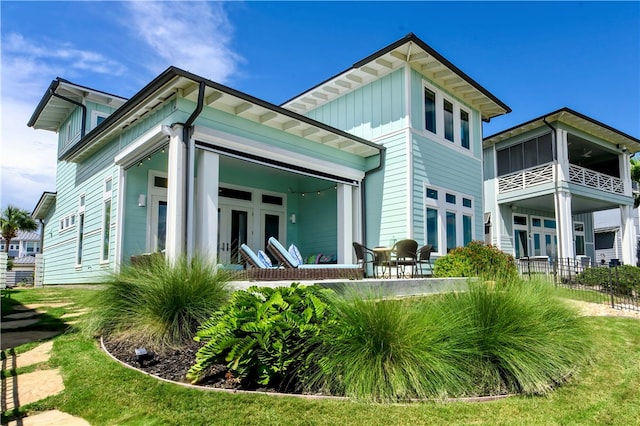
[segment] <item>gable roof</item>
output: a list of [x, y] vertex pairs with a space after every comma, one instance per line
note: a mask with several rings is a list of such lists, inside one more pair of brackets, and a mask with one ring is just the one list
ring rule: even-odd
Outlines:
[[[40, 241], [40, 234], [37, 232], [26, 231], [18, 230], [16, 233], [16, 237], [11, 239], [11, 243], [15, 244], [20, 241]], [[4, 242], [4, 237], [3, 239], [0, 235], [0, 241]]]
[[304, 113], [330, 101], [343, 94], [363, 86], [403, 66], [408, 63], [411, 67], [457, 97], [463, 100], [480, 111], [483, 120], [488, 121], [493, 117], [512, 112], [509, 107], [414, 34], [410, 33], [404, 37], [357, 62], [347, 69], [289, 100], [281, 105], [299, 113]]
[[35, 219], [40, 219], [44, 220], [48, 211], [55, 202], [56, 200], [57, 192], [43, 192], [31, 215]]
[[384, 147], [273, 104], [183, 70], [172, 66], [167, 69], [143, 88], [83, 138], [61, 155], [60, 159], [67, 161], [78, 161], [85, 158], [140, 119], [158, 108], [165, 102], [176, 95], [197, 102], [200, 83], [204, 83], [204, 105], [283, 131], [293, 134], [311, 141], [364, 157], [368, 157], [380, 153]]
[[83, 104], [85, 100], [93, 101], [118, 108], [126, 101], [126, 99], [115, 95], [100, 91], [76, 84], [64, 79], [57, 77], [50, 85], [40, 101], [27, 124], [28, 127], [52, 131], [57, 131], [73, 110], [77, 107], [77, 103]]
[[567, 107], [562, 108], [489, 136], [483, 138], [483, 146], [486, 147], [515, 136], [542, 126], [546, 126], [545, 122], [553, 122], [555, 121], [563, 123], [616, 145], [626, 148], [628, 152], [632, 155], [640, 151], [640, 140], [608, 125], [582, 114]]

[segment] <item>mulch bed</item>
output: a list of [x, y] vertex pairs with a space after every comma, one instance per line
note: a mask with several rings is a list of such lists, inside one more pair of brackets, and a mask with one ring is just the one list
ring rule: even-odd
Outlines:
[[[142, 346], [133, 341], [121, 338], [117, 339], [103, 336], [103, 343], [106, 350], [118, 360], [155, 376], [168, 380], [184, 383], [189, 383], [185, 376], [190, 367], [195, 363], [196, 353], [202, 344], [194, 342], [190, 343], [179, 349], [169, 349], [161, 351], [155, 351], [151, 348], [145, 348], [148, 352], [153, 353], [153, 359], [139, 363], [134, 350]], [[205, 379], [197, 385], [215, 388], [230, 389], [258, 390], [256, 389], [247, 389], [229, 374], [226, 366], [222, 364], [216, 364], [208, 370]]]

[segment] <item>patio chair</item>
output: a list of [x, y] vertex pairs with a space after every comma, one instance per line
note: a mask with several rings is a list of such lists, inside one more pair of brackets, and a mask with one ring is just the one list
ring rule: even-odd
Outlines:
[[276, 238], [270, 237], [267, 245], [267, 249], [284, 268], [311, 269], [360, 269], [359, 265], [355, 264], [303, 264], [292, 256]]
[[253, 250], [245, 244], [241, 244], [239, 251], [241, 255], [244, 259], [247, 264], [253, 268], [268, 268], [269, 266], [265, 264]]
[[411, 268], [411, 273], [410, 277], [414, 277], [417, 264], [417, 253], [418, 245], [417, 241], [410, 239], [406, 239], [396, 242], [393, 251], [396, 258], [392, 260], [392, 264], [397, 268], [397, 277], [407, 277], [406, 268], [410, 266]]
[[420, 276], [425, 276], [423, 269], [423, 265], [428, 264], [429, 266], [429, 275], [433, 275], [433, 266], [431, 262], [431, 253], [433, 249], [433, 244], [428, 244], [421, 247], [418, 252], [417, 264]]
[[352, 243], [356, 256], [357, 262], [362, 268], [364, 277], [367, 277], [367, 264], [371, 264], [374, 279], [377, 278], [376, 265], [378, 258], [377, 254], [372, 250], [357, 242]]

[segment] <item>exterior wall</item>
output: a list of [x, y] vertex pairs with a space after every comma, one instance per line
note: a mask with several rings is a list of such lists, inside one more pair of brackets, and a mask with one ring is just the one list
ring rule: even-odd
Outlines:
[[405, 84], [404, 69], [399, 69], [374, 81], [369, 84], [342, 96], [307, 113], [308, 117], [346, 131], [366, 139], [373, 140], [407, 127], [405, 105]]

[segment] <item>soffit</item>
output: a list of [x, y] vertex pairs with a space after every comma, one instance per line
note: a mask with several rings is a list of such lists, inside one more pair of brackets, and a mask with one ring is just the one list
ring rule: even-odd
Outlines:
[[511, 112], [510, 108], [426, 44], [411, 33], [408, 36], [355, 64], [349, 69], [333, 77], [283, 104], [285, 108], [303, 114], [331, 101], [336, 98], [361, 87], [408, 64], [411, 68], [480, 112], [483, 120], [487, 121], [496, 116]]
[[36, 129], [47, 130], [57, 132], [63, 123], [77, 107], [79, 106], [59, 97], [53, 95], [52, 92], [71, 100], [80, 104], [84, 104], [88, 101], [97, 103], [115, 108], [122, 106], [126, 101], [126, 99], [103, 92], [98, 91], [82, 86], [77, 85], [62, 79], [54, 80], [42, 99], [28, 125]]
[[[79, 161], [93, 153], [108, 141], [165, 104], [172, 97], [184, 98], [197, 104], [200, 82], [205, 82], [204, 107], [213, 108], [305, 139], [320, 144], [363, 157], [367, 157], [378, 154], [383, 147], [329, 126], [216, 83], [175, 68], [170, 68], [163, 75], [171, 77], [148, 93], [145, 89], [131, 99], [132, 105], [123, 107], [122, 111], [117, 111], [87, 136], [85, 142], [81, 141], [82, 146], [74, 147], [70, 153], [63, 156], [70, 161]], [[142, 92], [144, 99], [136, 99]]]

